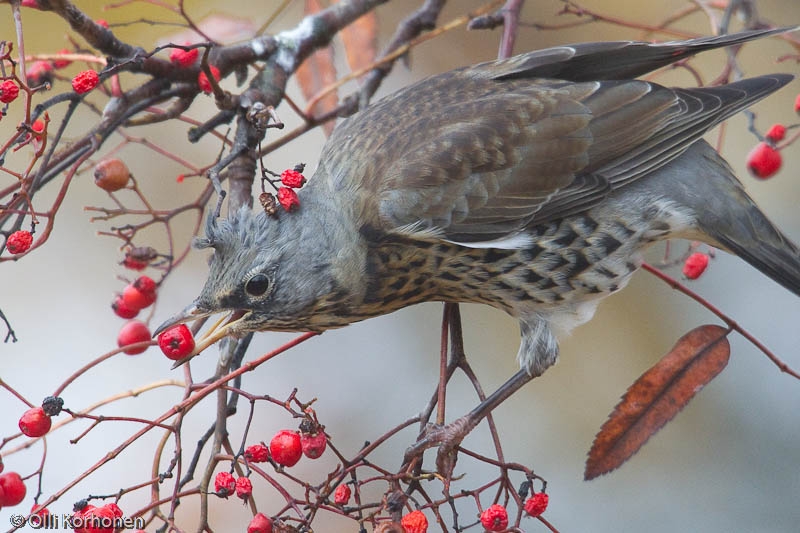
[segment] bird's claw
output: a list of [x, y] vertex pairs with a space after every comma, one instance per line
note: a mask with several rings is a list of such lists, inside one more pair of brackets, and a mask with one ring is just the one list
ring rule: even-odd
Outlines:
[[438, 447], [436, 462], [437, 472], [446, 482], [451, 479], [458, 457], [458, 450], [464, 438], [474, 429], [478, 422], [468, 414], [446, 425], [428, 424], [421, 433], [416, 443], [407, 449], [404, 456], [404, 466], [410, 465], [415, 461], [421, 458], [425, 450], [434, 447]]

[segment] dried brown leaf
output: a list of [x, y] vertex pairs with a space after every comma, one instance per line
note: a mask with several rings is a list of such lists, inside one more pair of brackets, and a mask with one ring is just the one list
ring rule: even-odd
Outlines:
[[[296, 79], [306, 100], [310, 100], [324, 88], [334, 83], [337, 79], [332, 47], [328, 47], [317, 50], [306, 59], [295, 72]], [[335, 109], [339, 103], [337, 93], [333, 91], [316, 102], [312, 108], [305, 111], [312, 116], [319, 116]], [[316, 13], [322, 9], [318, 0], [305, 0], [305, 15]], [[331, 120], [323, 125], [323, 129], [328, 137], [336, 124]]]
[[728, 329], [715, 325], [705, 325], [696, 328], [680, 338], [670, 352], [631, 385], [595, 438], [586, 463], [585, 479], [589, 480], [606, 473], [620, 466], [638, 451], [645, 442], [669, 421], [708, 383], [725, 368], [729, 359], [730, 349], [727, 337]]
[[343, 29], [340, 33], [344, 47], [346, 58], [351, 71], [354, 72], [358, 71], [374, 62], [377, 55], [377, 45], [378, 21], [376, 12], [374, 10], [365, 14]]

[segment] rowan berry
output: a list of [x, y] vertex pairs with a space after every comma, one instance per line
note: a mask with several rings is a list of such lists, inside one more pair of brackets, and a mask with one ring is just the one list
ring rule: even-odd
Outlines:
[[33, 242], [33, 238], [31, 233], [25, 230], [18, 230], [11, 234], [6, 241], [6, 248], [8, 252], [14, 255], [22, 254], [28, 250]]
[[127, 185], [131, 177], [131, 174], [126, 164], [119, 159], [115, 158], [103, 159], [95, 166], [94, 173], [95, 184], [99, 187], [107, 191], [112, 192], [122, 189]]
[[179, 48], [173, 48], [170, 53], [169, 58], [172, 63], [182, 67], [189, 67], [195, 63], [199, 55], [199, 50], [196, 48], [188, 50], [184, 50]]
[[[117, 341], [120, 348], [145, 341], [150, 340], [151, 336], [150, 332], [146, 325], [139, 321], [133, 320], [126, 323], [119, 332]], [[127, 348], [122, 351], [129, 355], [135, 355], [143, 352], [149, 347], [145, 345], [137, 348]]]
[[[54, 68], [59, 69], [65, 68], [70, 65], [72, 61], [65, 59], [55, 59], [52, 63]], [[63, 49], [58, 52], [58, 54], [63, 55], [73, 53], [67, 49]]]
[[226, 497], [235, 493], [236, 489], [236, 481], [232, 474], [228, 472], [219, 472], [215, 477], [214, 485], [216, 493], [222, 497]]
[[707, 268], [709, 261], [709, 257], [707, 254], [700, 252], [695, 252], [686, 259], [682, 270], [685, 277], [691, 280], [694, 280], [700, 277]]
[[240, 498], [244, 500], [250, 497], [252, 493], [252, 484], [248, 477], [240, 477], [236, 479], [235, 486], [236, 495]]
[[[201, 90], [206, 93], [209, 94], [213, 92], [213, 87], [206, 74], [202, 69], [198, 76], [198, 85]], [[209, 68], [215, 80], [218, 81], [221, 79], [221, 74], [219, 69], [213, 65], [209, 65]]]
[[295, 208], [299, 207], [299, 199], [296, 192], [292, 189], [287, 187], [280, 187], [277, 192], [277, 197], [278, 201], [281, 205], [286, 211], [290, 211]]
[[774, 143], [781, 141], [785, 136], [787, 128], [781, 124], [777, 123], [769, 128], [765, 135], [766, 139]]
[[246, 458], [249, 462], [255, 463], [259, 463], [266, 462], [269, 457], [269, 450], [265, 444], [259, 443], [250, 446], [246, 448], [244, 454]]
[[340, 505], [345, 505], [349, 502], [351, 495], [351, 491], [350, 487], [346, 484], [340, 484], [336, 489], [334, 493], [334, 500], [335, 504]]
[[265, 515], [261, 513], [257, 513], [250, 522], [247, 529], [247, 533], [272, 533], [273, 528], [272, 527], [273, 524], [271, 519]]
[[195, 349], [195, 342], [192, 334], [188, 327], [184, 324], [179, 324], [161, 333], [158, 337], [158, 342], [159, 346], [166, 357], [172, 360], [178, 360], [190, 354]]
[[401, 525], [407, 533], [427, 533], [428, 523], [427, 518], [423, 512], [419, 510], [415, 510], [403, 516], [401, 520]]
[[26, 488], [20, 475], [15, 472], [8, 472], [0, 476], [0, 507], [7, 506], [13, 506], [22, 502], [26, 494]]
[[482, 512], [480, 520], [485, 529], [492, 532], [497, 532], [506, 529], [508, 525], [508, 514], [504, 506], [498, 504], [494, 504]]
[[22, 433], [29, 437], [40, 437], [44, 435], [50, 430], [52, 422], [51, 417], [46, 414], [42, 407], [35, 407], [26, 411], [20, 418], [18, 424]]
[[281, 174], [281, 183], [287, 187], [294, 188], [298, 188], [302, 187], [306, 183], [306, 179], [302, 173], [296, 170], [292, 169], [286, 169]]
[[280, 465], [290, 467], [295, 465], [300, 459], [302, 455], [302, 448], [300, 435], [296, 431], [288, 430], [280, 430], [272, 439], [269, 446], [271, 455], [274, 461]]
[[765, 142], [761, 142], [756, 145], [747, 156], [746, 163], [748, 168], [753, 176], [760, 179], [766, 179], [771, 177], [781, 168], [782, 162], [782, 158], [780, 152]]
[[77, 94], [84, 94], [95, 88], [99, 82], [99, 75], [93, 70], [86, 70], [77, 74], [72, 80], [72, 87]]
[[327, 444], [327, 438], [324, 432], [320, 429], [317, 433], [313, 434], [307, 433], [301, 433], [301, 444], [302, 452], [307, 458], [314, 459], [319, 458], [325, 451]]
[[524, 502], [524, 509], [527, 514], [532, 517], [539, 517], [547, 508], [549, 500], [549, 496], [543, 492], [535, 493]]
[[19, 88], [16, 83], [12, 80], [4, 80], [0, 85], [0, 102], [7, 104], [12, 102], [18, 97], [19, 93]]
[[113, 301], [111, 305], [113, 312], [118, 316], [125, 319], [130, 319], [135, 317], [139, 314], [139, 309], [134, 308], [128, 305], [124, 300], [121, 295], [117, 295]]

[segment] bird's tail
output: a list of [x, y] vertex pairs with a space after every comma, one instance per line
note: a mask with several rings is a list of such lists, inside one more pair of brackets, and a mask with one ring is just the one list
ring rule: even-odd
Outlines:
[[[702, 234], [693, 236], [710, 244], [734, 253], [787, 289], [800, 296], [800, 248], [781, 232], [761, 211], [755, 203], [746, 193], [730, 167], [714, 149], [704, 141], [700, 141], [691, 146], [683, 156], [663, 170], [673, 173], [669, 184], [672, 189], [667, 197], [677, 198], [695, 212], [697, 226]], [[688, 163], [688, 168], [675, 168]]]

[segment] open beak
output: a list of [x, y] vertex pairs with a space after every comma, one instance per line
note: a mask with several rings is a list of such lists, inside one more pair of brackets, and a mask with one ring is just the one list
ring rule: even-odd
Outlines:
[[[209, 346], [229, 335], [234, 324], [238, 322], [247, 312], [243, 310], [236, 310], [224, 315], [218, 320], [204, 333], [196, 339], [194, 350], [187, 356], [175, 362], [172, 368], [176, 368], [184, 364], [207, 348]], [[173, 316], [160, 325], [154, 332], [153, 336], [155, 337], [170, 328], [179, 324], [207, 317], [216, 313], [212, 311], [206, 311], [199, 308], [193, 303], [182, 311]]]

